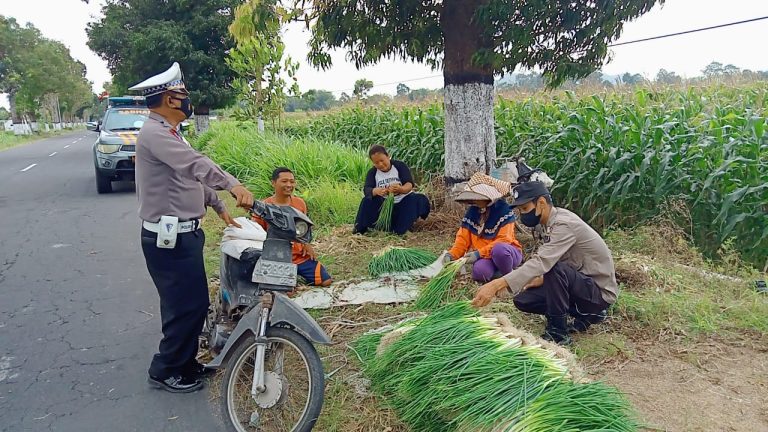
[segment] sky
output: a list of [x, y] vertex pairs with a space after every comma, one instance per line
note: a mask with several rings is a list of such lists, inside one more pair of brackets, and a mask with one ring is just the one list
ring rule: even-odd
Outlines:
[[[698, 76], [708, 63], [715, 61], [753, 70], [768, 70], [768, 57], [762, 54], [768, 37], [768, 20], [721, 29], [613, 48], [608, 63], [601, 69], [605, 74], [616, 75], [626, 72], [639, 73], [651, 80], [661, 67], [686, 77]], [[353, 64], [347, 62], [343, 51], [332, 52], [333, 66], [330, 70], [320, 71], [313, 68], [306, 61], [308, 34], [301, 24], [293, 24], [285, 30], [286, 53], [302, 64], [297, 73], [302, 92], [312, 88], [331, 90], [338, 96], [343, 91], [350, 93], [356, 79], [365, 78], [374, 82], [373, 93], [394, 94], [398, 82], [404, 82], [411, 88], [438, 88], [444, 85], [439, 71], [435, 71], [426, 66], [398, 60], [386, 60], [358, 71]], [[92, 0], [87, 4], [80, 0], [0, 0], [0, 15], [14, 17], [21, 23], [31, 22], [48, 38], [60, 41], [70, 48], [73, 57], [84, 63], [87, 68], [87, 78], [93, 83], [94, 91], [101, 91], [103, 83], [111, 78], [106, 63], [87, 48], [86, 24], [99, 18], [102, 0]], [[768, 16], [768, 0], [666, 0], [663, 6], [656, 6], [653, 10], [634, 21], [626, 24], [618, 42], [627, 41], [763, 16]], [[8, 106], [6, 97], [0, 97], [0, 106]]]

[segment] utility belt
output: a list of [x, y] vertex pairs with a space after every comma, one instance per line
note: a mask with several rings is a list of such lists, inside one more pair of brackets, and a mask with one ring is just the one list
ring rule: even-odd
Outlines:
[[177, 216], [161, 216], [160, 221], [155, 223], [144, 221], [142, 225], [144, 229], [157, 234], [156, 246], [159, 248], [171, 249], [175, 248], [177, 236], [183, 233], [193, 232], [199, 229], [202, 223], [202, 219], [195, 219], [187, 221], [179, 221]]

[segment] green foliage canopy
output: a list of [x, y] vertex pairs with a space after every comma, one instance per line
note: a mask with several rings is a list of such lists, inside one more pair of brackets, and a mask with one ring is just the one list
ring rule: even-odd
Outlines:
[[613, 0], [577, 1], [563, 0], [541, 1], [513, 0], [328, 0], [312, 2], [315, 21], [308, 59], [317, 67], [328, 68], [331, 64], [330, 49], [343, 48], [358, 68], [376, 63], [383, 58], [398, 58], [426, 63], [434, 68], [439, 68], [450, 53], [444, 50], [447, 36], [465, 33], [468, 26], [456, 26], [455, 8], [473, 8], [472, 24], [479, 29], [481, 41], [479, 49], [470, 55], [474, 64], [491, 73], [511, 73], [518, 67], [542, 69], [551, 86], [558, 85], [570, 77], [585, 77], [602, 64], [607, 55], [607, 45], [620, 36], [624, 22], [638, 17], [663, 0], [629, 0], [617, 2]]
[[234, 9], [240, 2], [236, 0], [200, 0], [192, 2], [185, 0], [108, 0], [102, 9], [103, 17], [98, 21], [90, 23], [87, 28], [88, 46], [107, 62], [113, 77], [114, 88], [124, 92], [130, 86], [169, 67], [173, 61], [178, 61], [184, 73], [185, 82], [191, 93], [192, 101], [198, 113], [207, 114], [207, 109], [224, 107], [232, 102], [234, 93], [231, 84], [235, 75], [225, 62], [226, 51], [231, 44], [227, 29], [232, 19]]

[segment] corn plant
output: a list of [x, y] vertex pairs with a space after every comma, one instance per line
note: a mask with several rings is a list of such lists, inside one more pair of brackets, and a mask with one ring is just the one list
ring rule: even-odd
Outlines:
[[[762, 268], [768, 258], [768, 107], [768, 84], [753, 83], [739, 87], [712, 86], [683, 89], [642, 89], [629, 93], [613, 93], [583, 97], [567, 92], [518, 100], [499, 99], [495, 109], [498, 156], [524, 155], [530, 163], [544, 168], [556, 181], [553, 193], [557, 203], [573, 210], [599, 230], [614, 226], [631, 227], [658, 215], [674, 202], [683, 204], [679, 222], [689, 228], [695, 243], [712, 257], [727, 238], [731, 239], [744, 258]], [[421, 107], [378, 107], [343, 110], [292, 126], [289, 132], [297, 136], [312, 136], [335, 140], [363, 150], [374, 143], [386, 145], [393, 155], [423, 173], [440, 174], [443, 168], [443, 111], [438, 104]]]

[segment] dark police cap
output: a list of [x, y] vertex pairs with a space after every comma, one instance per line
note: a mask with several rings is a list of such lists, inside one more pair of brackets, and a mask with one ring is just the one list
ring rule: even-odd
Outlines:
[[537, 181], [527, 181], [519, 184], [512, 189], [512, 196], [514, 200], [511, 205], [513, 207], [519, 206], [534, 200], [542, 196], [549, 195], [550, 193], [544, 183]]

